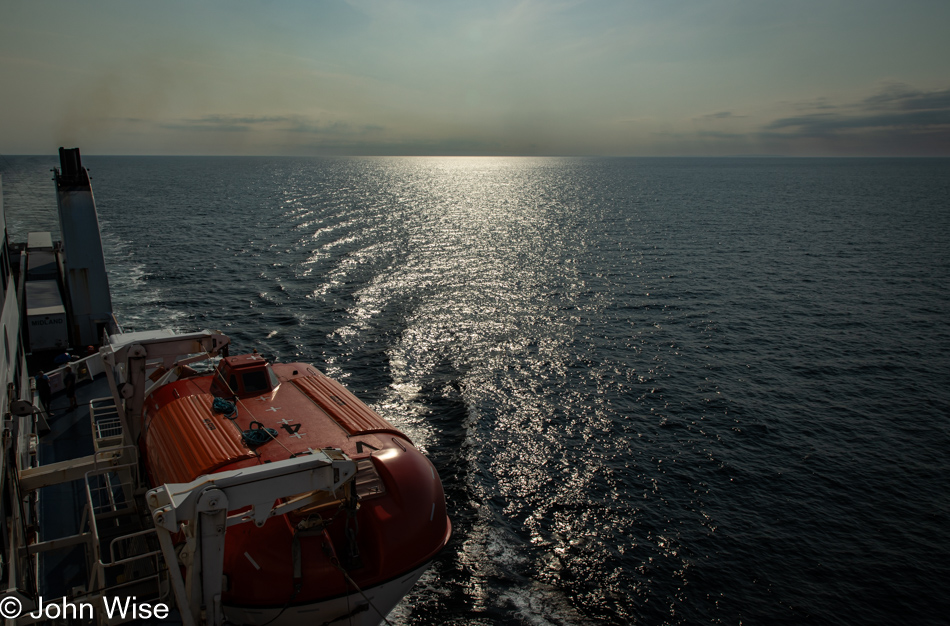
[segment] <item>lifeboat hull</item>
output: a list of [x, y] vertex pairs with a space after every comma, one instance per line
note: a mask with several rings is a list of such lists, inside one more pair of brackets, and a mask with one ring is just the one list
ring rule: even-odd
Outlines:
[[146, 399], [140, 444], [152, 485], [191, 483], [203, 476], [261, 466], [328, 449], [337, 450], [356, 463], [355, 477], [342, 492], [299, 494], [311, 504], [270, 518], [259, 527], [252, 523], [230, 524], [225, 535], [221, 605], [226, 618], [234, 624], [321, 624], [341, 620], [355, 624], [378, 624], [409, 590], [449, 540], [451, 532], [442, 485], [434, 466], [401, 432], [353, 396], [341, 385], [305, 363], [269, 364], [257, 354], [223, 358], [213, 375], [190, 375], [155, 389]]
[[393, 610], [429, 567], [430, 563], [426, 564], [398, 578], [370, 588], [350, 593], [346, 595], [306, 604], [269, 608], [224, 605], [224, 612], [229, 621], [236, 624], [282, 626], [293, 626], [299, 624], [317, 625], [335, 623], [357, 626], [377, 626]]

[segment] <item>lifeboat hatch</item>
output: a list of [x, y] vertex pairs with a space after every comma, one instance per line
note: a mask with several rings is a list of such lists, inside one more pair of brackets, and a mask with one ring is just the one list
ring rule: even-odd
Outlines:
[[279, 380], [271, 367], [261, 355], [254, 353], [250, 354], [223, 358], [216, 368], [211, 390], [214, 395], [222, 397], [238, 397], [242, 398], [256, 396], [271, 392], [276, 389], [279, 384]]

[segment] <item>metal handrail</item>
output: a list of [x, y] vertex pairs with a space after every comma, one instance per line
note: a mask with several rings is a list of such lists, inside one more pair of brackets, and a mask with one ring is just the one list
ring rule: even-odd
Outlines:
[[[97, 521], [97, 508], [94, 503], [91, 477], [111, 472], [118, 472], [122, 470], [128, 470], [133, 477], [133, 481], [129, 483], [123, 483], [134, 487], [134, 480], [138, 467], [137, 462], [99, 468], [97, 458], [96, 469], [90, 471], [85, 474], [85, 489], [87, 497], [87, 506], [90, 513], [88, 520], [91, 532], [91, 547], [98, 563], [95, 580], [99, 589], [105, 588], [106, 584], [105, 577], [105, 568], [101, 561], [102, 554]], [[132, 450], [134, 459], [134, 446], [125, 446]], [[90, 592], [94, 581], [90, 579]], [[131, 511], [136, 510], [132, 507]]]
[[[89, 403], [90, 411], [90, 419], [94, 444], [96, 451], [113, 449], [120, 446], [124, 440], [123, 426], [119, 411], [113, 397], [105, 397], [92, 399]], [[113, 442], [106, 445], [101, 445], [108, 440]]]
[[136, 537], [150, 534], [156, 536], [157, 541], [157, 534], [155, 528], [152, 528], [114, 538], [110, 543], [110, 555], [112, 562], [108, 564], [102, 564], [111, 566], [133, 561], [143, 557], [162, 553], [160, 549], [144, 553], [116, 561], [115, 549], [115, 545], [117, 541], [130, 539]]

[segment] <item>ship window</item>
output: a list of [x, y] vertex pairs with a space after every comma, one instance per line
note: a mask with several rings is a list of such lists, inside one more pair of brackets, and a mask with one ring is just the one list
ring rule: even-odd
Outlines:
[[236, 376], [232, 373], [229, 380], [229, 385], [231, 393], [238, 393], [238, 384]]
[[271, 390], [264, 370], [256, 370], [258, 371], [247, 372], [242, 374], [243, 390], [246, 393], [254, 393]]
[[269, 376], [271, 387], [272, 389], [279, 386], [279, 380], [272, 368], [268, 365], [266, 369]]

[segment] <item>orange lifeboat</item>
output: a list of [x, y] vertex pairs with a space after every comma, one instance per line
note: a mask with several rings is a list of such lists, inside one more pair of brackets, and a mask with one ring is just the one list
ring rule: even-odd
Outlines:
[[435, 467], [404, 435], [339, 384], [305, 363], [269, 364], [258, 353], [222, 358], [212, 375], [192, 374], [159, 387], [145, 398], [139, 444], [151, 485], [191, 482], [202, 476], [281, 461], [329, 448], [340, 450], [356, 463], [356, 476], [341, 493], [331, 494], [291, 513], [272, 517], [259, 527], [248, 523], [228, 529], [224, 545], [224, 584], [220, 598], [226, 619], [235, 624], [317, 624], [345, 619], [353, 623], [378, 624], [446, 544], [451, 534], [442, 485]]

